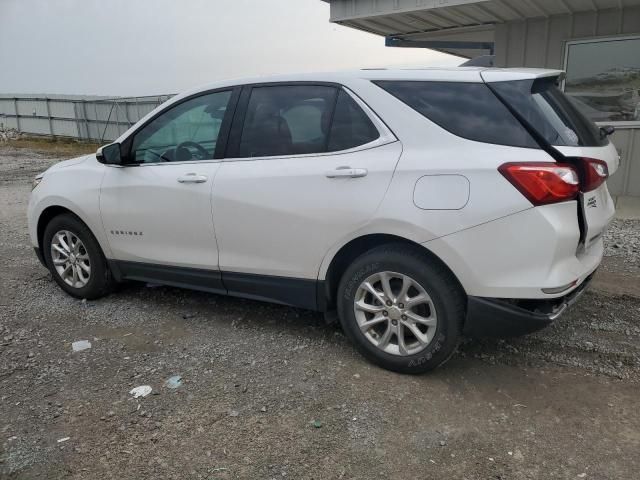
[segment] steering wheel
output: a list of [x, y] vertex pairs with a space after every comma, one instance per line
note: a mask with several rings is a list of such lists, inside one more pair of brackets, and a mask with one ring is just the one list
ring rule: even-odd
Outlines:
[[[197, 158], [201, 160], [206, 159], [209, 155], [206, 149], [199, 144], [195, 142], [191, 141], [185, 141], [176, 146], [174, 153], [174, 161], [185, 161], [195, 157], [188, 148], [192, 148], [196, 150]], [[187, 151], [189, 155], [189, 158], [182, 158]]]

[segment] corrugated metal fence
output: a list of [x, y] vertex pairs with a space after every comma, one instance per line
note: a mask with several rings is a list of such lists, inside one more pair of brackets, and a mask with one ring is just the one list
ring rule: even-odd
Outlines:
[[0, 127], [16, 129], [21, 132], [31, 134], [67, 137], [102, 142], [116, 139], [131, 126], [163, 102], [169, 99], [173, 95], [162, 95], [158, 96], [103, 98], [96, 97], [86, 98], [76, 96], [26, 97], [0, 97]]

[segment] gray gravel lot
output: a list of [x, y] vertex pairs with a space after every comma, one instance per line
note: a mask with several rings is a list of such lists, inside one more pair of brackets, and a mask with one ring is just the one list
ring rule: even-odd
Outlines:
[[605, 256], [608, 258], [604, 265], [607, 270], [627, 273], [631, 273], [636, 275], [640, 274], [640, 221], [636, 220], [624, 220], [618, 219], [610, 225], [605, 237], [606, 243]]
[[[67, 478], [332, 479], [411, 478], [510, 479], [637, 479], [640, 461], [640, 297], [617, 292], [634, 292], [638, 284], [639, 221], [615, 221], [607, 235], [607, 259], [595, 285], [567, 315], [544, 331], [516, 340], [466, 340], [450, 363], [432, 374], [416, 377], [402, 376], [373, 367], [356, 354], [336, 325], [326, 325], [320, 315], [303, 310], [170, 288], [132, 284], [100, 301], [83, 302], [64, 295], [35, 257], [28, 240], [25, 215], [31, 177], [56, 161], [41, 153], [0, 146], [0, 439], [0, 478]], [[144, 384], [154, 389], [148, 397], [135, 399], [128, 391]], [[71, 343], [89, 339], [92, 348], [73, 353]], [[174, 390], [163, 382], [178, 374], [183, 383]]]

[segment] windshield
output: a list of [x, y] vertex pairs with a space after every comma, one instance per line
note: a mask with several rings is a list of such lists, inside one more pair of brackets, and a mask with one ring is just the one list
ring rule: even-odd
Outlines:
[[542, 78], [544, 79], [501, 82], [490, 83], [491, 88], [505, 101], [535, 128], [537, 132], [545, 138], [550, 145], [557, 146], [576, 146], [591, 147], [608, 145], [607, 135], [602, 135], [599, 128], [581, 112], [571, 98], [567, 96], [558, 88], [555, 78]]

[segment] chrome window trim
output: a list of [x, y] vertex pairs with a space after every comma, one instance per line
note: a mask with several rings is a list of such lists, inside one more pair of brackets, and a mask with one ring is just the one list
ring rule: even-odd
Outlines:
[[193, 160], [174, 162], [156, 162], [140, 163], [136, 163], [121, 165], [103, 164], [107, 167], [120, 168], [127, 168], [132, 167], [136, 168], [141, 167], [162, 166], [183, 165], [200, 165], [204, 163], [210, 164], [213, 163], [221, 163], [224, 159], [205, 159], [201, 160]]

